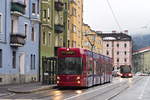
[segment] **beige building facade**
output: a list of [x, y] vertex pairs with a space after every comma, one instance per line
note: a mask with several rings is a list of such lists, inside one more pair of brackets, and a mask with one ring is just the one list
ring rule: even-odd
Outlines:
[[109, 56], [109, 57], [113, 58], [113, 65], [115, 68], [119, 68], [121, 64], [122, 65], [131, 65], [132, 67], [132, 40], [131, 36], [128, 35], [123, 33], [102, 33], [98, 35], [101, 36], [103, 40], [103, 48], [102, 46], [103, 50], [103, 55]]

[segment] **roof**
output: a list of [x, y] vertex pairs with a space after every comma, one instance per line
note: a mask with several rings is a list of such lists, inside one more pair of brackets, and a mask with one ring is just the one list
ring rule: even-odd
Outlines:
[[150, 46], [147, 47], [143, 48], [142, 48], [138, 50], [134, 51], [133, 50], [133, 55], [139, 54], [142, 53], [149, 51], [150, 51]]
[[104, 41], [131, 41], [132, 39], [132, 37], [124, 33], [96, 33], [100, 36], [101, 36]]

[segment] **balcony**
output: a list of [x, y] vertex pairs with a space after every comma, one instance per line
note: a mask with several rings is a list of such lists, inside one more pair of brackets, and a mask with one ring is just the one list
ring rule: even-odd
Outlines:
[[25, 40], [26, 36], [21, 34], [11, 34], [10, 37], [10, 45], [13, 47], [23, 47], [21, 46], [25, 45]]
[[58, 11], [62, 11], [64, 7], [64, 4], [62, 2], [58, 1], [56, 1], [55, 4], [55, 10]]
[[64, 31], [64, 26], [60, 24], [55, 24], [55, 32], [58, 33], [63, 33]]
[[19, 2], [15, 1], [17, 2], [11, 2], [11, 13], [12, 15], [21, 16], [26, 13], [25, 12], [26, 5], [21, 2], [17, 1]]

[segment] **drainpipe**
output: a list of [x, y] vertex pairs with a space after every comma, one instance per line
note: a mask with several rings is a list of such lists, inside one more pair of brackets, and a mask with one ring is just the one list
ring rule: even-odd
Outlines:
[[[41, 67], [42, 69], [41, 64], [41, 41], [40, 43], [41, 39], [41, 26], [42, 28], [41, 16], [39, 16], [40, 21], [39, 24], [39, 71], [38, 69], [39, 73], [38, 71], [39, 75], [38, 78], [39, 76], [39, 82], [41, 82]], [[42, 0], [39, 0], [39, 15], [41, 15], [41, 4]]]
[[7, 43], [6, 39], [7, 41], [7, 36], [6, 38], [7, 34], [6, 36], [7, 32], [7, 27], [6, 29], [7, 25], [7, 0], [5, 0], [5, 38], [4, 43]]
[[41, 67], [42, 69], [41, 64], [41, 45], [40, 40], [41, 42], [41, 35], [40, 37], [41, 33], [41, 29], [42, 23], [40, 21], [39, 26], [39, 83], [41, 80]]

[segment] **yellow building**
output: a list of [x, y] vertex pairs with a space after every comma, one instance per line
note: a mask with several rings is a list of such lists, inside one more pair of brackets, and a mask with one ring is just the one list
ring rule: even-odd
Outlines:
[[83, 16], [83, 0], [70, 0], [69, 2], [68, 11], [69, 9], [68, 14], [68, 28], [67, 41], [68, 47], [74, 47], [81, 48], [82, 40], [82, 32]]
[[97, 53], [102, 53], [102, 38], [99, 36], [98, 36], [96, 32], [90, 28], [91, 27], [86, 24], [83, 24], [82, 29], [83, 34], [82, 41], [82, 48], [83, 48], [93, 51]]
[[95, 37], [92, 38], [95, 38], [94, 45], [94, 52], [102, 54], [102, 38], [99, 36], [98, 36], [96, 32], [92, 30], [92, 34], [95, 34]]
[[[87, 38], [87, 34], [91, 34], [91, 30], [90, 26], [86, 25], [88, 24], [83, 24], [82, 29], [83, 34], [82, 39], [82, 48], [86, 48], [85, 49], [91, 50], [91, 46], [90, 42], [92, 43], [92, 41], [91, 41], [89, 42], [90, 39], [89, 38], [88, 36]], [[94, 42], [94, 41], [93, 40], [93, 42]]]

